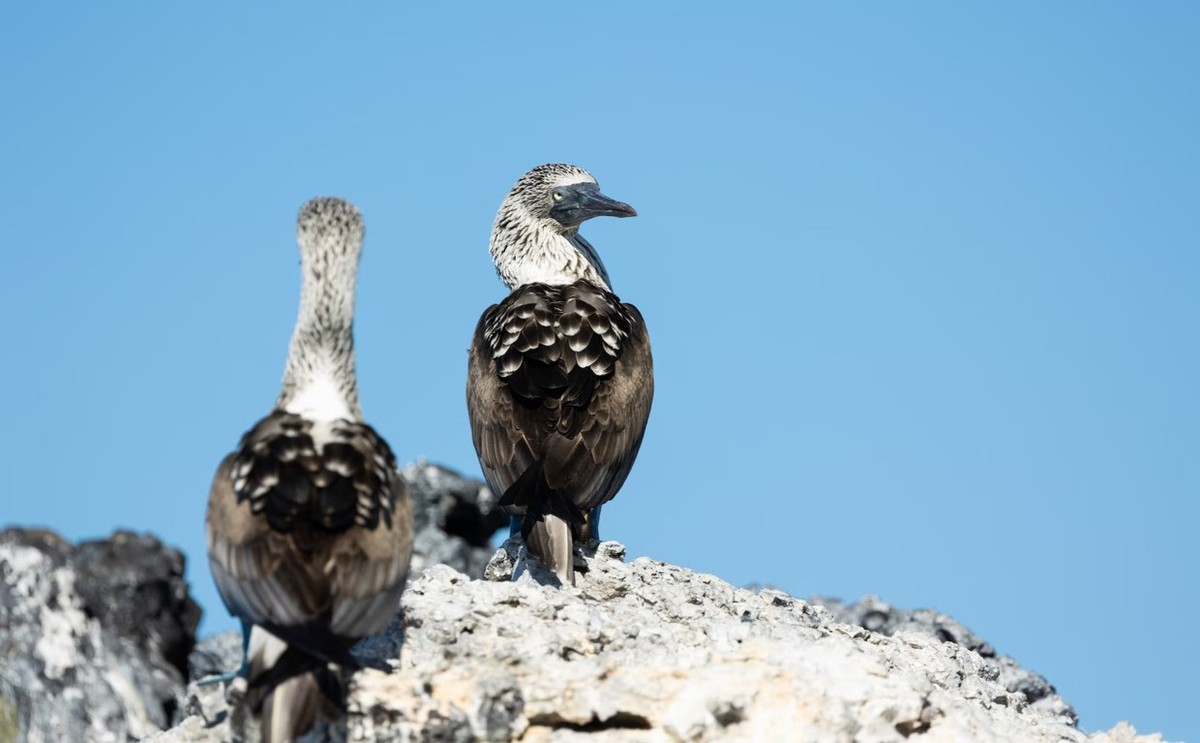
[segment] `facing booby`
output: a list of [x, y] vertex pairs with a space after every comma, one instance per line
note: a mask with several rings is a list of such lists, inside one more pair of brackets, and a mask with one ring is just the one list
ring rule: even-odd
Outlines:
[[299, 315], [292, 337], [281, 393], [273, 410], [242, 437], [237, 449], [221, 462], [211, 488], [205, 527], [211, 571], [225, 606], [247, 626], [249, 688], [263, 693], [262, 741], [289, 741], [309, 729], [316, 720], [318, 707], [341, 703], [341, 680], [329, 664], [351, 669], [358, 667], [348, 650], [359, 638], [381, 632], [398, 609], [412, 550], [412, 514], [408, 493], [388, 444], [363, 419], [358, 396], [352, 332], [356, 277], [364, 230], [362, 217], [354, 206], [340, 199], [320, 198], [307, 202], [299, 211], [297, 231], [303, 276]]
[[556, 573], [563, 584], [574, 584], [573, 542], [597, 539], [599, 508], [617, 494], [636, 458], [649, 415], [653, 393], [652, 357], [646, 326], [638, 309], [616, 297], [598, 252], [578, 233], [581, 223], [596, 216], [636, 216], [634, 208], [604, 196], [590, 173], [573, 165], [547, 163], [521, 176], [501, 205], [493, 225], [489, 249], [500, 277], [512, 291], [502, 302], [487, 309], [479, 320], [470, 351], [466, 397], [474, 444], [487, 483], [518, 516], [527, 548]]

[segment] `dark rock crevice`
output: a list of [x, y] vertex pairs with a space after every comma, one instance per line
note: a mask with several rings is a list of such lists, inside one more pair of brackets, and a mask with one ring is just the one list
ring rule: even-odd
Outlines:
[[629, 712], [619, 711], [602, 720], [596, 717], [585, 723], [580, 723], [567, 720], [555, 715], [536, 715], [529, 718], [529, 725], [582, 732], [595, 733], [610, 730], [648, 730], [652, 729], [651, 721], [644, 716]]

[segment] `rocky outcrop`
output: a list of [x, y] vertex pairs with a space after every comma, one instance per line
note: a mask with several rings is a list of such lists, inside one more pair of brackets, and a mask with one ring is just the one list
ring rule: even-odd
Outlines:
[[[395, 659], [392, 673], [367, 670], [355, 676], [346, 727], [323, 731], [312, 740], [418, 741], [792, 741], [1153, 741], [1124, 726], [1090, 737], [1076, 729], [1070, 706], [1009, 687], [1004, 662], [914, 624], [890, 627], [890, 634], [843, 622], [826, 608], [771, 590], [741, 590], [715, 577], [640, 557], [626, 564], [621, 545], [608, 541], [588, 561], [575, 589], [548, 585], [555, 579], [534, 567], [516, 582], [475, 580], [446, 566], [433, 566], [412, 582], [403, 599], [403, 612], [386, 634], [359, 648], [376, 659]], [[227, 739], [229, 710], [221, 693], [194, 691], [194, 715], [177, 729], [154, 739], [158, 743], [199, 743]], [[489, 571], [501, 579], [510, 571], [511, 561], [500, 554]]]
[[[227, 636], [192, 654], [200, 611], [188, 594], [182, 554], [149, 536], [119, 531], [108, 539], [72, 545], [51, 531], [11, 528], [0, 533], [0, 743], [141, 740], [182, 720], [187, 680], [239, 665], [241, 645], [236, 636]], [[415, 503], [415, 572], [437, 562], [479, 575], [493, 551], [487, 541], [507, 520], [484, 485], [444, 468], [418, 461], [403, 470]]]
[[[824, 741], [1089, 741], [1111, 743], [1160, 740], [1123, 726], [1089, 736], [1075, 728], [1075, 714], [1044, 679], [1020, 667], [949, 617], [929, 611], [905, 612], [872, 598], [848, 605], [829, 600], [803, 601], [773, 589], [737, 589], [718, 578], [644, 558], [625, 562], [623, 546], [608, 541], [583, 561], [576, 588], [563, 588], [534, 564], [514, 582], [512, 545], [493, 556], [486, 539], [506, 521], [486, 487], [447, 470], [420, 462], [405, 469], [418, 513], [414, 576], [390, 630], [355, 649], [368, 662], [390, 661], [393, 672], [361, 671], [353, 680], [345, 722], [316, 731], [307, 742], [321, 741]], [[182, 580], [182, 557], [148, 537], [119, 533], [109, 540], [72, 547], [48, 532], [9, 530], [0, 540], [0, 743], [22, 740], [216, 742], [246, 733], [222, 686], [183, 686], [185, 670], [192, 679], [238, 666], [241, 640], [233, 633], [206, 639], [187, 657], [197, 616]]]
[[997, 653], [992, 646], [953, 618], [931, 609], [906, 610], [895, 607], [873, 596], [868, 596], [857, 602], [848, 603], [835, 599], [817, 597], [809, 600], [826, 608], [837, 621], [858, 626], [890, 637], [899, 632], [924, 635], [942, 642], [952, 642], [975, 652], [998, 669], [998, 680], [1010, 693], [1021, 693], [1028, 704], [1075, 723], [1077, 716], [1072, 706], [1059, 696], [1055, 688], [1043, 676], [1020, 666], [1014, 658]]
[[73, 546], [54, 533], [42, 530], [10, 529], [0, 533], [0, 742], [121, 741], [140, 739], [173, 724], [201, 611], [188, 595], [182, 554], [147, 536], [118, 531], [111, 538]]
[[410, 573], [415, 576], [433, 564], [447, 565], [469, 575], [480, 576], [493, 553], [491, 540], [498, 530], [508, 525], [509, 518], [499, 509], [496, 498], [481, 481], [463, 477], [452, 470], [422, 461], [404, 467], [402, 472], [413, 500], [414, 524], [414, 555]]

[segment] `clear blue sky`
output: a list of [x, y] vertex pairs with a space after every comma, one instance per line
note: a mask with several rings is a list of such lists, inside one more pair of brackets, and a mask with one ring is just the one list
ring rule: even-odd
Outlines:
[[642, 454], [623, 492], [606, 511], [605, 532], [642, 554], [717, 574], [734, 583], [771, 582], [799, 595], [879, 596], [905, 607], [936, 606], [1052, 681], [1094, 730], [1127, 717], [1141, 729], [1200, 740], [1194, 693], [1200, 645], [1187, 638], [1199, 612], [1200, 420], [1200, 5], [1188, 2], [1116, 3], [678, 5], [535, 3], [407, 8], [381, 2], [338, 11], [303, 3], [234, 7], [133, 2], [114, 4], [6, 3], [0, 11], [0, 217], [4, 479], [0, 522], [49, 525], [76, 539], [120, 527], [152, 531], [184, 549], [209, 632], [232, 627], [208, 577], [201, 523], [212, 469], [277, 395], [299, 284], [293, 218], [302, 201], [319, 194], [351, 198], [368, 219], [356, 338], [365, 411], [404, 461], [421, 457], [476, 473], [464, 405], [465, 350], [479, 312], [504, 294], [485, 249], [494, 211], [516, 176], [542, 161], [570, 161], [592, 170], [608, 194], [637, 206], [639, 218], [586, 224], [623, 298], [641, 306], [654, 342], [658, 394]]

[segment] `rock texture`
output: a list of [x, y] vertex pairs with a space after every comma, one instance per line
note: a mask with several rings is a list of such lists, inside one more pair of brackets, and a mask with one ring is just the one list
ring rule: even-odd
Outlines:
[[107, 540], [71, 545], [54, 533], [41, 530], [10, 529], [0, 533], [0, 742], [121, 741], [140, 739], [172, 725], [201, 611], [189, 596], [183, 574], [184, 556], [153, 538], [120, 531]]
[[905, 610], [897, 608], [873, 596], [868, 596], [857, 602], [849, 604], [836, 599], [812, 598], [812, 602], [825, 607], [837, 621], [855, 625], [888, 636], [893, 636], [898, 632], [922, 634], [942, 642], [952, 642], [971, 650], [994, 664], [998, 670], [998, 680], [1009, 692], [1022, 694], [1028, 704], [1069, 720], [1074, 724], [1078, 720], [1074, 708], [1058, 695], [1056, 690], [1043, 676], [1023, 668], [1011, 657], [999, 654], [992, 646], [953, 618], [931, 609]]
[[[1090, 737], [1077, 729], [1068, 705], [1034, 700], [1007, 682], [1003, 662], [916, 626], [892, 626], [890, 635], [840, 621], [830, 610], [771, 590], [738, 589], [714, 577], [641, 557], [626, 564], [621, 544], [602, 543], [574, 589], [543, 585], [552, 578], [534, 566], [516, 582], [475, 580], [446, 566], [433, 566], [412, 582], [403, 600], [403, 612], [384, 637], [359, 650], [399, 659], [392, 674], [364, 670], [355, 679], [346, 726], [313, 736], [313, 740], [392, 741], [783, 741], [1156, 741], [1158, 736], [1139, 736], [1127, 725]], [[192, 700], [197, 713], [179, 728], [153, 739], [159, 743], [218, 741], [229, 735], [227, 706], [218, 692]], [[499, 579], [511, 570], [512, 557], [500, 553], [489, 571]]]
[[[738, 589], [717, 578], [644, 558], [626, 562], [622, 545], [608, 541], [582, 561], [578, 587], [562, 588], [534, 563], [513, 582], [512, 544], [491, 556], [486, 539], [506, 522], [486, 487], [436, 466], [418, 462], [405, 470], [416, 500], [418, 556], [402, 610], [385, 635], [362, 642], [355, 651], [369, 661], [391, 660], [393, 672], [362, 671], [353, 679], [347, 721], [315, 731], [305, 742], [328, 741], [808, 741], [1093, 741], [1097, 743], [1149, 743], [1159, 736], [1139, 736], [1127, 724], [1090, 736], [1076, 729], [1074, 713], [1043, 678], [1024, 670], [950, 618], [930, 611], [904, 612], [872, 598], [850, 605], [830, 600], [801, 601], [774, 589]], [[239, 665], [241, 642], [235, 633], [209, 638], [188, 655], [198, 615], [182, 581], [182, 556], [147, 537], [118, 532], [112, 539], [73, 547], [49, 532], [11, 530], [0, 535], [0, 741], [150, 741], [165, 743], [226, 741], [246, 732], [223, 686], [184, 686], [184, 671], [193, 679]]]
[[414, 555], [410, 575], [419, 575], [426, 567], [436, 564], [448, 565], [469, 575], [480, 576], [492, 553], [491, 540], [498, 530], [508, 525], [509, 518], [498, 508], [497, 499], [482, 481], [465, 478], [453, 470], [419, 461], [404, 468], [402, 472], [413, 500], [414, 522]]
[[[192, 653], [200, 610], [189, 596], [183, 575], [184, 557], [152, 537], [125, 532], [75, 546], [46, 530], [12, 529], [0, 532], [0, 742], [122, 741], [143, 739], [185, 718], [186, 681], [239, 666], [241, 645], [236, 635], [223, 636]], [[508, 522], [485, 485], [435, 465], [419, 462], [403, 470], [413, 498], [416, 524], [414, 574], [430, 564], [443, 563], [479, 575], [490, 557], [489, 537]], [[377, 640], [381, 652], [396, 652], [387, 640]]]

